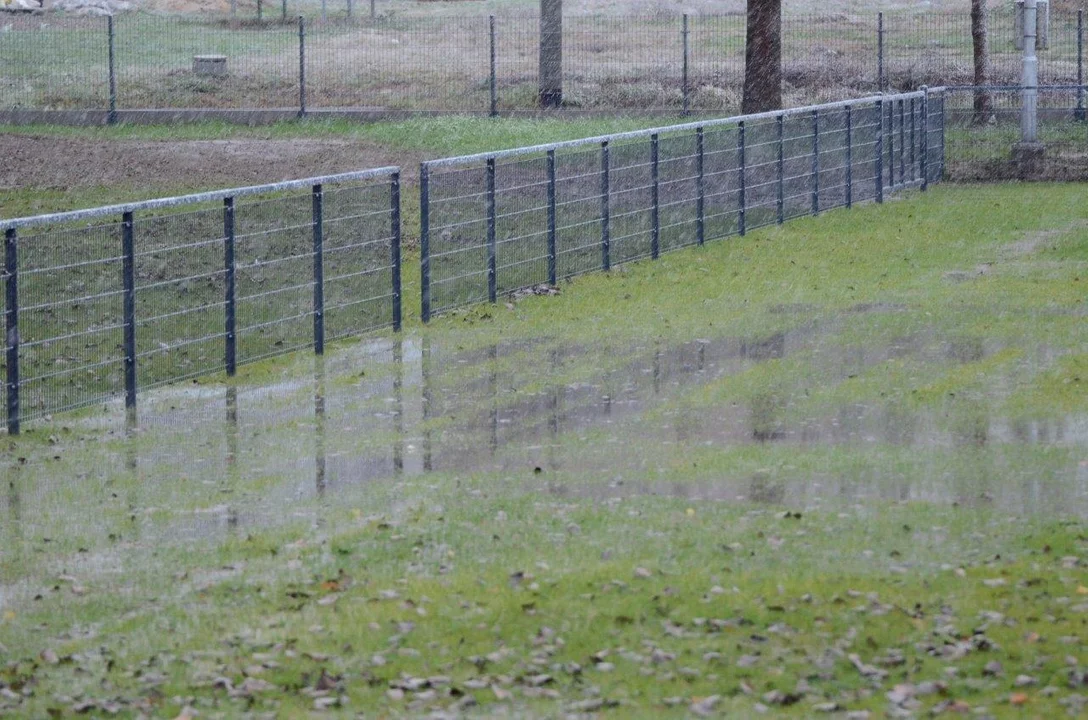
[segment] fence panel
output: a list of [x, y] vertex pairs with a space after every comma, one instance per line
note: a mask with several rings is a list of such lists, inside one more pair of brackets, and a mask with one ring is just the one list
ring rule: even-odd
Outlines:
[[[422, 261], [424, 265], [423, 317], [468, 303], [495, 299], [498, 295], [630, 261], [785, 220], [883, 196], [883, 191], [921, 185], [924, 172], [931, 182], [940, 178], [943, 135], [942, 91], [925, 91], [646, 130], [556, 144], [425, 162], [421, 168]], [[925, 122], [925, 108], [935, 110]]]
[[124, 392], [128, 406], [135, 407], [136, 391], [225, 369], [231, 375], [237, 364], [311, 345], [320, 351], [325, 340], [391, 325], [399, 329], [399, 175], [395, 167], [381, 169], [0, 222], [5, 235], [6, 424], [13, 435], [23, 420], [108, 400]]

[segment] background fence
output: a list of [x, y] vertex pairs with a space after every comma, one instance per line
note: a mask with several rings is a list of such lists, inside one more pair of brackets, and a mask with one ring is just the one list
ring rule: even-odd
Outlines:
[[19, 421], [103, 401], [124, 393], [127, 407], [135, 408], [137, 390], [221, 370], [233, 375], [236, 364], [311, 346], [321, 353], [326, 340], [400, 324], [400, 173], [394, 167], [0, 222], [5, 235], [5, 271], [2, 276], [6, 331], [6, 420], [9, 433], [18, 433]]
[[[0, 41], [0, 110], [246, 108], [310, 110], [340, 108], [386, 112], [513, 112], [534, 110], [537, 98], [539, 20], [534, 17], [375, 17], [345, 16], [346, 3], [300, 21], [294, 4], [285, 18], [281, 3], [264, 3], [261, 19], [127, 14], [113, 18], [4, 16]], [[741, 15], [564, 17], [563, 76], [565, 106], [582, 110], [735, 112], [739, 108], [744, 68], [745, 18]], [[926, 86], [973, 84], [970, 18], [965, 12], [898, 15], [786, 15], [783, 20], [784, 105], [789, 106], [838, 100], [887, 89], [907, 91]], [[1082, 83], [1083, 30], [1076, 14], [1054, 12], [1051, 21], [1048, 48], [1039, 52], [1039, 77], [1042, 84]], [[1001, 3], [989, 15], [991, 82], [1000, 85], [1019, 82], [1022, 55], [1016, 50], [1012, 3]], [[194, 68], [195, 55], [224, 56], [224, 75], [200, 74]]]
[[749, 229], [866, 200], [882, 201], [885, 191], [926, 184], [942, 177], [944, 157], [944, 93], [937, 91], [872, 97], [857, 100], [429, 162], [420, 166], [422, 317], [427, 322], [433, 313], [507, 293], [640, 258], [734, 234], [743, 235]]

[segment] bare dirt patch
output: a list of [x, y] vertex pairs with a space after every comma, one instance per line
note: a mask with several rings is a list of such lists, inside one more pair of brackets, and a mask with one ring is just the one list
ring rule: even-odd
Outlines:
[[0, 156], [6, 159], [0, 166], [0, 190], [22, 188], [65, 189], [108, 186], [147, 188], [149, 196], [167, 189], [202, 189], [267, 183], [397, 164], [413, 167], [415, 158], [365, 143], [340, 139], [254, 139], [151, 141], [103, 140], [17, 134], [0, 134]]

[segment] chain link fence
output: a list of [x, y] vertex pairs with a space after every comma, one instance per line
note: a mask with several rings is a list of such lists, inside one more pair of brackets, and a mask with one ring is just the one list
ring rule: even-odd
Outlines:
[[395, 167], [0, 222], [5, 238], [4, 291], [6, 339], [6, 422], [9, 433], [17, 433], [20, 421], [105, 401], [123, 394], [128, 407], [135, 408], [137, 390], [224, 370], [231, 376], [239, 364], [309, 346], [322, 353], [325, 341], [400, 323], [400, 219], [399, 172]]
[[944, 94], [922, 91], [660, 128], [555, 144], [425, 162], [420, 171], [422, 318], [469, 303], [497, 300], [497, 296], [630, 261], [744, 232], [754, 228], [867, 200], [883, 201], [885, 192], [925, 185], [942, 177], [944, 150]]
[[[344, 108], [379, 113], [427, 112], [510, 113], [534, 111], [538, 104], [539, 20], [534, 17], [371, 17], [359, 8], [348, 18], [347, 3], [329, 4], [323, 15], [310, 3], [306, 17], [280, 3], [266, 3], [258, 19], [249, 3], [235, 16], [162, 16], [138, 13], [103, 18], [5, 15], [0, 36], [0, 111], [75, 110], [277, 109], [293, 113]], [[735, 112], [740, 104], [744, 67], [745, 19], [742, 15], [661, 15], [600, 17], [574, 16], [563, 19], [563, 95], [565, 108], [584, 111]], [[911, 91], [923, 86], [973, 84], [971, 21], [966, 12], [899, 15], [788, 15], [783, 18], [783, 92], [786, 106], [833, 101], [881, 90]], [[1047, 48], [1039, 53], [1040, 81], [1045, 84], [1083, 83], [1083, 31], [1078, 14], [1053, 14]], [[989, 22], [991, 84], [1017, 83], [1021, 59], [1015, 46], [1014, 11], [1004, 5], [991, 11]]]

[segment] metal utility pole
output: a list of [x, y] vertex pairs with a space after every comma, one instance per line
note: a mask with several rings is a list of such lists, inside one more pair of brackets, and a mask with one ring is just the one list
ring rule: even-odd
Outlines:
[[1038, 61], [1036, 53], [1037, 13], [1037, 0], [1023, 0], [1023, 51], [1021, 92], [1022, 96], [1022, 104], [1020, 121], [1021, 135], [1020, 142], [1013, 146], [1013, 159], [1017, 162], [1021, 179], [1036, 175], [1041, 168], [1044, 152], [1044, 146], [1038, 139], [1037, 107], [1038, 103]]

